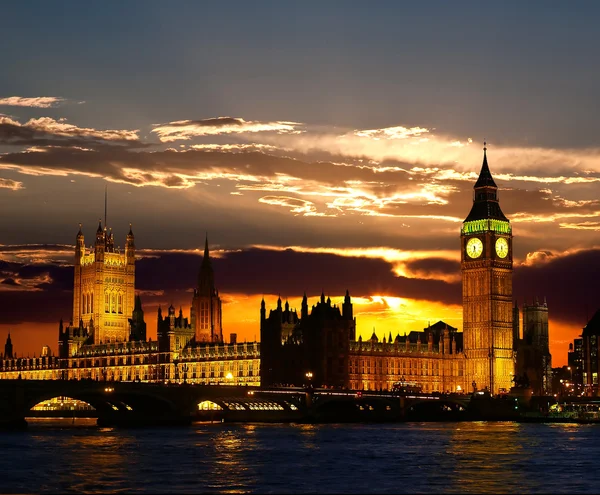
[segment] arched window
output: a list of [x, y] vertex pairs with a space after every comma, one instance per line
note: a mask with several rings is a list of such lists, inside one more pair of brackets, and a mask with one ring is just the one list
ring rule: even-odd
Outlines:
[[110, 296], [108, 292], [105, 292], [105, 313], [109, 313], [110, 311]]
[[83, 294], [82, 299], [82, 307], [81, 311], [84, 315], [87, 311], [87, 295], [85, 294]]
[[123, 303], [123, 296], [124, 295], [120, 294], [118, 296], [118, 313], [121, 314], [123, 313], [123, 307], [122, 309]]
[[111, 311], [112, 313], [116, 313], [116, 294], [113, 293], [111, 296]]
[[91, 293], [90, 296], [90, 311], [88, 312], [92, 313], [94, 312], [93, 297], [93, 293]]

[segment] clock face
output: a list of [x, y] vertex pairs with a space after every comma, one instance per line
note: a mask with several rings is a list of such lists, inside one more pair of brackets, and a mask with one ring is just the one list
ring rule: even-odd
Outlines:
[[475, 237], [468, 240], [466, 247], [466, 252], [469, 257], [474, 258], [478, 258], [482, 254], [483, 250], [483, 245], [482, 241], [478, 238]]
[[501, 237], [496, 240], [495, 247], [496, 252], [497, 256], [501, 258], [505, 258], [508, 254], [509, 248], [508, 243], [506, 239]]

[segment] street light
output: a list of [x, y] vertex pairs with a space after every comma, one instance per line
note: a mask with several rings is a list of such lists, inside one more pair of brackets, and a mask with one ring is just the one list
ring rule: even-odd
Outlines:
[[305, 376], [307, 380], [307, 386], [310, 388], [312, 385], [311, 381], [312, 383], [313, 373], [310, 371], [309, 371], [305, 373]]

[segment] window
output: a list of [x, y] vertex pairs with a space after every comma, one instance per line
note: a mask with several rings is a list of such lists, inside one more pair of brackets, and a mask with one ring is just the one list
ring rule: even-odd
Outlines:
[[112, 313], [116, 313], [116, 296], [113, 292], [113, 294], [111, 294], [111, 311]]
[[110, 311], [110, 296], [107, 291], [105, 294], [105, 313], [109, 313]]
[[123, 296], [124, 295], [120, 294], [118, 296], [118, 313], [121, 314], [123, 313]]

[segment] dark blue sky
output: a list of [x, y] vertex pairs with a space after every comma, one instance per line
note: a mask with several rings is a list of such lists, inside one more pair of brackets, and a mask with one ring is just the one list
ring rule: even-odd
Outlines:
[[570, 147], [589, 146], [597, 140], [600, 76], [598, 60], [600, 4], [596, 2], [362, 2], [138, 2], [117, 3], [59, 2], [14, 2], [3, 5], [0, 95], [58, 95], [87, 102], [85, 106], [62, 107], [60, 114], [83, 125], [134, 128], [177, 119], [237, 115], [259, 120], [282, 119], [355, 128], [383, 127], [398, 124], [432, 127], [444, 133], [485, 133], [501, 143]]

